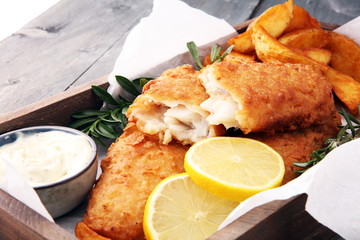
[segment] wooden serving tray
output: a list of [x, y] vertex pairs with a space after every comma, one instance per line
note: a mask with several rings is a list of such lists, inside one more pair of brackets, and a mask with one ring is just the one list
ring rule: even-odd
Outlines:
[[[287, 200], [280, 200], [271, 202], [255, 208], [213, 235], [208, 239], [221, 239], [225, 240], [236, 239], [308, 239], [312, 238], [323, 239], [341, 239], [341, 237], [315, 220], [311, 215], [305, 211], [305, 206], [307, 195], [303, 194]], [[100, 86], [105, 89], [108, 87], [107, 76], [89, 82], [78, 87], [72, 88], [64, 92], [4, 115], [0, 117], [0, 134], [13, 130], [25, 127], [41, 125], [58, 125], [67, 126], [72, 121], [71, 114], [79, 110], [92, 109], [99, 109], [102, 103], [91, 90], [92, 85]], [[77, 239], [73, 235], [56, 224], [49, 221], [22, 203], [5, 192], [0, 189], [0, 239]], [[249, 23], [253, 21], [252, 19], [234, 27], [239, 33], [245, 31]], [[322, 23], [323, 28], [329, 30], [335, 29], [338, 25]]]

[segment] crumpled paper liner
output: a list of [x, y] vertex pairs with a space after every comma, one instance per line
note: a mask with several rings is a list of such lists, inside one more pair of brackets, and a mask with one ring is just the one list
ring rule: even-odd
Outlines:
[[123, 47], [122, 51], [117, 59], [113, 70], [109, 77], [110, 88], [107, 91], [115, 97], [126, 94], [119, 88], [114, 75], [121, 75], [131, 80], [140, 77], [158, 77], [164, 70], [185, 64], [195, 64], [186, 46], [187, 42], [194, 41], [199, 48], [199, 54], [201, 58], [210, 53], [211, 48], [216, 42], [226, 48], [226, 40], [236, 35], [236, 30], [225, 21], [209, 15], [200, 10], [190, 7], [183, 2], [176, 0], [154, 0], [152, 13], [147, 17], [141, 19], [140, 23], [133, 28], [127, 37]]
[[49, 221], [54, 222], [52, 218], [42, 203], [39, 197], [35, 191], [24, 179], [16, 170], [12, 165], [7, 162], [0, 159], [0, 189], [1, 189], [8, 193], [12, 196], [25, 204], [49, 220]]

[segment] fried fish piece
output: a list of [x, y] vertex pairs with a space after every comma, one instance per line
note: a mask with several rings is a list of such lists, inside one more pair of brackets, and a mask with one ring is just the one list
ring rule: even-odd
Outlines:
[[109, 148], [106, 156], [101, 163], [102, 173], [99, 179], [91, 193], [86, 213], [82, 222], [99, 235], [113, 239], [142, 239], [144, 238], [142, 225], [145, 205], [147, 198], [159, 182], [167, 177], [175, 174], [184, 172], [184, 157], [188, 147], [179, 143], [171, 142], [167, 145], [162, 145], [154, 135], [145, 134], [139, 131], [134, 123], [129, 123], [124, 132]]
[[238, 136], [251, 138], [262, 142], [270, 146], [282, 156], [285, 166], [285, 173], [282, 184], [284, 184], [296, 178], [299, 175], [293, 171], [301, 169], [294, 166], [292, 162], [305, 162], [311, 160], [311, 154], [315, 151], [324, 147], [324, 143], [328, 137], [336, 137], [339, 130], [337, 126], [341, 124], [340, 116], [336, 111], [329, 119], [327, 124], [312, 126], [308, 128], [300, 129], [294, 131], [290, 131], [271, 133], [252, 133], [245, 135], [240, 131], [236, 131], [231, 134], [233, 136]]
[[210, 114], [199, 106], [199, 105], [209, 97], [204, 88], [198, 79], [198, 73], [191, 65], [184, 65], [176, 68], [167, 70], [158, 78], [149, 82], [144, 86], [142, 94], [136, 98], [134, 102], [129, 108], [127, 114], [129, 121], [135, 122], [140, 130], [146, 133], [158, 135], [163, 144], [167, 144], [174, 138], [186, 145], [193, 143], [208, 137], [224, 134], [225, 132], [223, 128], [218, 126], [210, 126], [205, 118]]
[[271, 132], [289, 130], [308, 127], [314, 124], [316, 125], [325, 124], [330, 116], [336, 111], [331, 86], [319, 70], [315, 69], [310, 66], [299, 64], [267, 63], [246, 63], [248, 64], [225, 62], [215, 63], [203, 69], [199, 76], [210, 97], [201, 104], [202, 108], [211, 113], [207, 118], [209, 123], [214, 125], [222, 124], [228, 129], [232, 127], [239, 128], [246, 134], [252, 132]]

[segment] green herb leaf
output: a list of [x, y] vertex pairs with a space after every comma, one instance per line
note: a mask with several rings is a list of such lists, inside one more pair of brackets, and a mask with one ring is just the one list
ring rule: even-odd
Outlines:
[[154, 79], [153, 78], [143, 77], [135, 79], [132, 81], [135, 85], [140, 86], [141, 90], [145, 84], [150, 81]]
[[219, 59], [221, 61], [228, 55], [230, 54], [235, 45], [231, 45], [231, 46], [227, 48], [227, 49], [222, 55]]
[[112, 119], [113, 119], [118, 122], [120, 123], [122, 122], [121, 115], [123, 115], [122, 110], [123, 112], [124, 107], [123, 109], [117, 108], [118, 109], [113, 109], [115, 110], [111, 111], [111, 115]]
[[[106, 110], [84, 110], [73, 113], [72, 117], [77, 120], [70, 124], [70, 127], [75, 128], [85, 133], [93, 138], [96, 143], [102, 146], [106, 146], [101, 139], [103, 138], [114, 139], [118, 138], [124, 128], [126, 127], [127, 123], [126, 113], [129, 107], [134, 102], [131, 100], [127, 100], [120, 95], [118, 102], [105, 90], [98, 86], [92, 86], [93, 91], [100, 99], [109, 104]], [[141, 89], [148, 82], [154, 78], [147, 78], [147, 77], [135, 79], [133, 82], [122, 76], [116, 76], [119, 83], [128, 92], [136, 96], [142, 93], [137, 88]]]
[[[220, 57], [221, 50], [222, 51], [221, 47], [217, 44], [214, 44], [212, 48], [210, 54], [210, 59], [212, 63], [219, 62], [223, 60], [228, 54], [230, 54], [234, 46], [235, 45], [232, 45], [229, 47], [227, 49]], [[198, 49], [196, 45], [193, 41], [187, 43], [187, 46], [195, 62], [197, 63], [198, 67], [195, 67], [196, 70], [199, 70], [203, 68], [203, 66], [199, 58], [199, 54]]]
[[194, 68], [197, 70], [199, 70], [203, 68], [203, 66], [199, 58], [198, 48], [197, 48], [196, 44], [192, 41], [187, 43], [187, 48], [189, 49], [190, 53], [192, 56], [192, 57], [197, 64], [199, 66]]
[[94, 86], [93, 84], [92, 88], [93, 92], [102, 100], [107, 103], [113, 105], [118, 105], [117, 101], [105, 90], [102, 88], [98, 86]]
[[[339, 126], [339, 131], [336, 138], [328, 138], [324, 144], [326, 147], [313, 152], [310, 156], [313, 158], [307, 162], [293, 162], [293, 165], [305, 169], [293, 171], [296, 173], [301, 174], [307, 170], [307, 169], [321, 161], [331, 151], [337, 147], [345, 143], [360, 137], [360, 130], [359, 132], [360, 126], [359, 121], [354, 117], [343, 109], [338, 113], [343, 116], [347, 124], [343, 126]], [[359, 111], [360, 109], [360, 103], [359, 106]], [[347, 131], [350, 130], [350, 134], [349, 131]]]
[[310, 167], [314, 165], [314, 161], [309, 161], [307, 162], [293, 162], [294, 166], [300, 167], [301, 168], [305, 168]]
[[115, 132], [110, 126], [103, 123], [99, 123], [97, 128], [95, 128], [95, 131], [102, 136], [106, 138], [112, 139], [116, 139], [119, 135], [119, 132]]
[[221, 47], [217, 44], [215, 44], [212, 48], [211, 50], [210, 57], [211, 62], [214, 62], [218, 60], [220, 55], [221, 49]]
[[140, 95], [141, 93], [136, 87], [133, 82], [132, 82], [128, 79], [122, 76], [115, 76], [116, 79], [120, 86], [126, 91], [130, 94], [136, 96]]
[[79, 128], [82, 126], [90, 124], [97, 120], [97, 118], [84, 118], [86, 119], [82, 119], [75, 121], [69, 125], [69, 127], [78, 129]]
[[104, 112], [99, 110], [81, 110], [83, 111], [79, 111], [73, 114], [72, 113], [72, 117], [77, 119], [86, 118], [94, 116], [97, 117], [95, 116], [100, 116], [104, 114]]

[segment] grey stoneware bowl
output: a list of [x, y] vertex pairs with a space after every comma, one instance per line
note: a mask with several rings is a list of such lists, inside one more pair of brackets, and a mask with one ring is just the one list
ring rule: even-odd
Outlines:
[[34, 188], [41, 200], [43, 204], [53, 218], [58, 217], [72, 210], [82, 202], [92, 188], [95, 181], [98, 167], [98, 150], [94, 141], [87, 135], [77, 130], [71, 128], [59, 126], [37, 126], [33, 127], [25, 128], [13, 131], [0, 135], [0, 146], [14, 142], [20, 133], [27, 134], [34, 134], [42, 132], [53, 131], [55, 130], [78, 135], [85, 137], [90, 144], [92, 149], [91, 159], [87, 165], [74, 175], [62, 180], [59, 180], [53, 183], [39, 186]]

